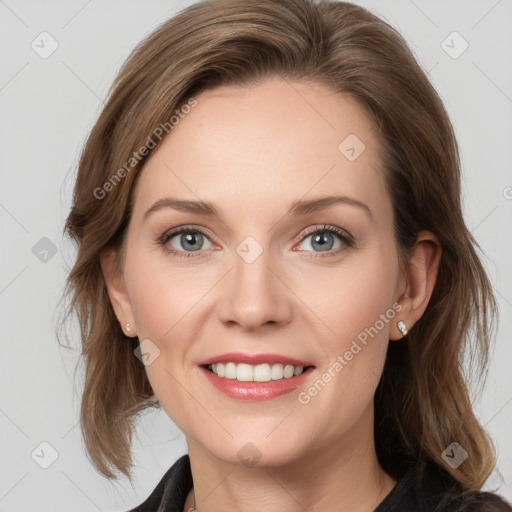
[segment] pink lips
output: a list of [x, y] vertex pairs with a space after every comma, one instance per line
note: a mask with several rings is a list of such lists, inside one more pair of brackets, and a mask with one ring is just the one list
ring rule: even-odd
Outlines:
[[220, 377], [201, 366], [201, 371], [212, 385], [230, 398], [247, 401], [255, 401], [272, 399], [291, 392], [301, 386], [314, 370], [310, 368], [300, 375], [289, 378], [284, 378], [280, 380], [265, 382], [241, 382], [234, 379]]
[[[246, 354], [239, 352], [232, 352], [203, 360], [199, 364], [201, 372], [214, 387], [230, 398], [246, 401], [255, 401], [271, 399], [292, 392], [303, 384], [314, 371], [314, 367], [311, 363], [282, 355], [274, 354]], [[227, 362], [242, 363], [254, 365], [267, 363], [272, 364], [279, 363], [286, 365], [309, 367], [300, 375], [273, 381], [263, 382], [241, 382], [235, 379], [231, 379], [220, 377], [207, 369], [208, 365], [219, 363], [229, 363]]]
[[233, 362], [236, 363], [244, 363], [254, 365], [268, 363], [272, 364], [279, 363], [293, 365], [294, 367], [301, 366], [313, 366], [312, 363], [277, 354], [247, 354], [240, 352], [232, 352], [212, 357], [198, 363], [199, 366], [204, 366], [209, 364]]

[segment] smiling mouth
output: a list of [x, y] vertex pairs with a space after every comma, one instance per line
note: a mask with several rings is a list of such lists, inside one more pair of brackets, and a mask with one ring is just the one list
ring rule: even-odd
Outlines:
[[295, 366], [287, 364], [277, 363], [270, 364], [268, 363], [253, 365], [242, 363], [227, 362], [227, 363], [206, 364], [201, 367], [221, 378], [235, 380], [242, 382], [267, 382], [291, 379], [307, 372], [314, 368], [314, 366]]

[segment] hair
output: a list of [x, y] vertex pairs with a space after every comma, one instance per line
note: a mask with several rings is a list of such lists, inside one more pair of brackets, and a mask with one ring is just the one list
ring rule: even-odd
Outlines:
[[[497, 306], [491, 285], [477, 252], [480, 248], [465, 223], [462, 210], [459, 150], [453, 129], [443, 103], [401, 35], [393, 27], [364, 8], [345, 2], [322, 0], [210, 0], [193, 4], [159, 26], [133, 50], [113, 82], [105, 105], [87, 139], [80, 156], [71, 209], [63, 230], [79, 248], [63, 294], [70, 298], [64, 321], [75, 312], [79, 322], [85, 377], [79, 422], [91, 462], [107, 478], [118, 478], [114, 470], [131, 477], [131, 445], [134, 422], [138, 413], [156, 402], [143, 365], [133, 354], [139, 340], [125, 336], [111, 306], [100, 264], [100, 252], [112, 248], [118, 250], [117, 269], [122, 269], [125, 237], [133, 205], [133, 189], [147, 159], [162, 140], [152, 140], [157, 128], [169, 125], [169, 119], [201, 91], [223, 85], [250, 86], [272, 76], [321, 84], [333, 91], [355, 99], [374, 122], [382, 148], [380, 157], [393, 207], [394, 233], [401, 266], [408, 260], [420, 230], [430, 230], [438, 239], [442, 252], [436, 283], [424, 314], [402, 340], [390, 343], [382, 376], [375, 394], [375, 444], [381, 466], [395, 478], [422, 461], [429, 461], [448, 471], [467, 493], [480, 489], [495, 465], [494, 446], [474, 414], [471, 402], [471, 373], [481, 384], [485, 379]], [[455, 440], [468, 452], [468, 459], [455, 470], [446, 465], [441, 454]], [[113, 185], [111, 181], [117, 169], [126, 171]]]

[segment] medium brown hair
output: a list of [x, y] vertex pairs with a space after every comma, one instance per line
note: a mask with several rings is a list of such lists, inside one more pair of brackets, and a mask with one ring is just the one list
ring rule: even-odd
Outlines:
[[[100, 252], [107, 248], [120, 248], [118, 266], [122, 268], [123, 244], [132, 208], [134, 186], [152, 149], [135, 162], [130, 160], [170, 118], [198, 92], [222, 85], [248, 86], [273, 75], [289, 80], [303, 80], [321, 84], [333, 91], [356, 99], [374, 121], [383, 148], [381, 156], [388, 191], [393, 201], [396, 242], [402, 265], [411, 253], [420, 229], [432, 231], [443, 248], [437, 280], [425, 313], [402, 340], [390, 343], [384, 371], [375, 396], [375, 436], [377, 453], [383, 468], [397, 477], [409, 466], [428, 459], [449, 471], [467, 492], [480, 489], [496, 463], [491, 442], [474, 415], [470, 398], [470, 380], [462, 368], [468, 368], [476, 376], [485, 377], [491, 336], [497, 309], [493, 290], [476, 251], [479, 247], [464, 222], [461, 204], [459, 153], [452, 125], [439, 97], [399, 32], [364, 8], [345, 2], [314, 0], [212, 0], [194, 4], [160, 26], [135, 48], [113, 83], [107, 101], [81, 152], [71, 210], [63, 231], [77, 243], [78, 255], [66, 283], [65, 295], [71, 297], [65, 319], [74, 312], [79, 320], [85, 375], [80, 421], [88, 453], [96, 468], [108, 478], [116, 478], [115, 469], [130, 477], [132, 435], [137, 414], [155, 402], [143, 364], [133, 355], [138, 339], [125, 337], [111, 306], [100, 265]], [[467, 460], [455, 470], [445, 465], [441, 453], [455, 440], [470, 454]], [[96, 192], [130, 161], [129, 169], [101, 199]]]

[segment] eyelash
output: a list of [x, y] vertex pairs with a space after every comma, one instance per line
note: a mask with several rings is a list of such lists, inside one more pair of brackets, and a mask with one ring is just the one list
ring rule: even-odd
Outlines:
[[[209, 238], [209, 234], [202, 229], [190, 226], [185, 226], [163, 234], [162, 236], [157, 239], [157, 244], [160, 245], [167, 254], [172, 256], [181, 258], [196, 257], [196, 254], [204, 251], [197, 251], [189, 252], [177, 250], [168, 246], [166, 243], [177, 235], [187, 233], [199, 233]], [[341, 241], [345, 244], [345, 248], [352, 247], [355, 242], [354, 238], [347, 232], [335, 226], [325, 225], [321, 227], [316, 226], [309, 229], [305, 232], [301, 242], [313, 233], [333, 233], [338, 236]], [[312, 258], [334, 256], [341, 252], [344, 248], [338, 248], [337, 250], [325, 251], [324, 254], [319, 252]], [[302, 252], [314, 252], [312, 251], [299, 251]]]

